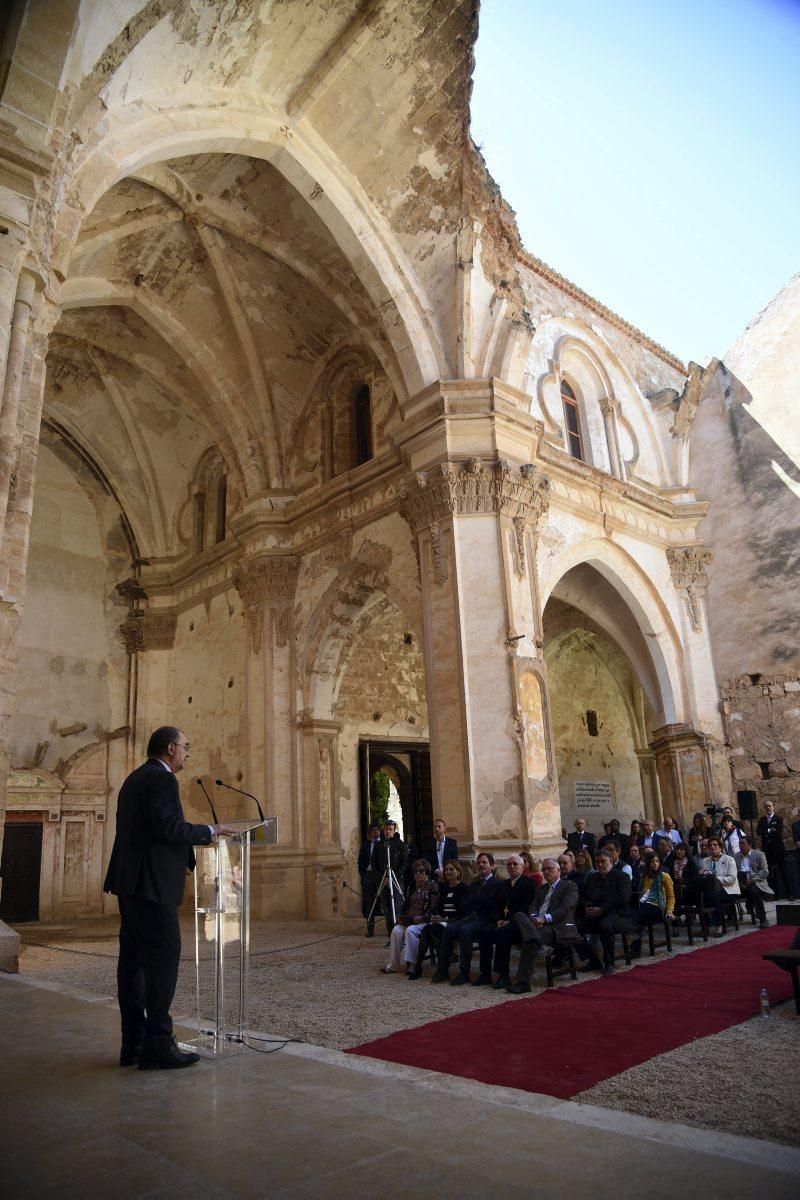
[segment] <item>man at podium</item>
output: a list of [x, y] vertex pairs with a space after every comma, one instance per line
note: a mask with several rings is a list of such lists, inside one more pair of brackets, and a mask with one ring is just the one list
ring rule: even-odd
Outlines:
[[138, 1065], [139, 1069], [169, 1069], [189, 1067], [199, 1060], [197, 1054], [180, 1052], [172, 1035], [172, 1020], [169, 1012], [177, 983], [181, 946], [178, 907], [182, 901], [187, 870], [195, 869], [194, 845], [209, 845], [214, 838], [237, 833], [232, 826], [191, 824], [184, 819], [176, 776], [189, 758], [189, 741], [177, 727], [164, 726], [150, 736], [147, 761], [129, 775], [120, 789], [117, 811], [116, 835], [103, 890], [117, 895], [121, 919], [117, 976], [122, 1035], [120, 1066]]

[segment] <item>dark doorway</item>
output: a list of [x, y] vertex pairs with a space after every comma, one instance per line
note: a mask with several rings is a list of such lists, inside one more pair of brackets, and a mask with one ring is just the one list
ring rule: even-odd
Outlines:
[[0, 872], [2, 879], [2, 895], [0, 899], [0, 917], [7, 922], [37, 921], [39, 917], [39, 898], [42, 840], [42, 825], [37, 823], [15, 823], [6, 823]]
[[[365, 837], [370, 820], [380, 815], [377, 810], [383, 807], [382, 792], [385, 788], [385, 781], [375, 776], [385, 776], [393, 786], [392, 798], [395, 805], [399, 802], [401, 813], [403, 836], [410, 835], [419, 851], [433, 835], [433, 819], [429, 746], [425, 745], [362, 741], [359, 746], [360, 762], [362, 837]], [[390, 808], [389, 815], [396, 815]]]

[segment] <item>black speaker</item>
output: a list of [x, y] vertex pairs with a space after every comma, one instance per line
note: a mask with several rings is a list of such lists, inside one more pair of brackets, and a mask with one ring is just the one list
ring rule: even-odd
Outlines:
[[757, 804], [758, 798], [756, 792], [751, 790], [742, 790], [737, 792], [737, 798], [740, 817], [745, 820], [755, 820], [758, 815], [758, 809]]

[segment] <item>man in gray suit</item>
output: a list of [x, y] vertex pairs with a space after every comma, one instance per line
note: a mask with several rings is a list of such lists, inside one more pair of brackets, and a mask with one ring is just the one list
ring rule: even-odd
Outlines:
[[516, 913], [510, 918], [522, 935], [522, 944], [516, 982], [506, 987], [507, 992], [514, 995], [530, 992], [535, 957], [541, 951], [551, 954], [553, 946], [582, 941], [575, 923], [575, 913], [579, 899], [578, 886], [573, 882], [561, 877], [558, 860], [547, 857], [542, 862], [542, 872], [545, 882], [538, 890], [528, 913]]
[[764, 902], [764, 896], [774, 896], [769, 887], [769, 869], [766, 855], [762, 851], [753, 848], [750, 838], [742, 832], [739, 836], [739, 850], [735, 856], [741, 892], [745, 899], [748, 911], [753, 913], [758, 920], [762, 929], [768, 927]]

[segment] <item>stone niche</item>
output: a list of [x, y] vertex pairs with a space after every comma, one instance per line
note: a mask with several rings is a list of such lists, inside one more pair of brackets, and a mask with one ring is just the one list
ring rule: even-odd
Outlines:
[[758, 795], [760, 811], [766, 798], [773, 800], [788, 832], [793, 809], [800, 804], [800, 676], [796, 674], [742, 674], [721, 681], [722, 713], [734, 790], [754, 790]]
[[6, 819], [11, 821], [42, 823], [42, 842], [39, 899], [39, 920], [63, 919], [102, 912], [103, 845], [108, 793], [107, 772], [107, 747], [105, 743], [81, 750], [67, 763], [62, 776], [40, 769], [12, 769], [9, 774]]

